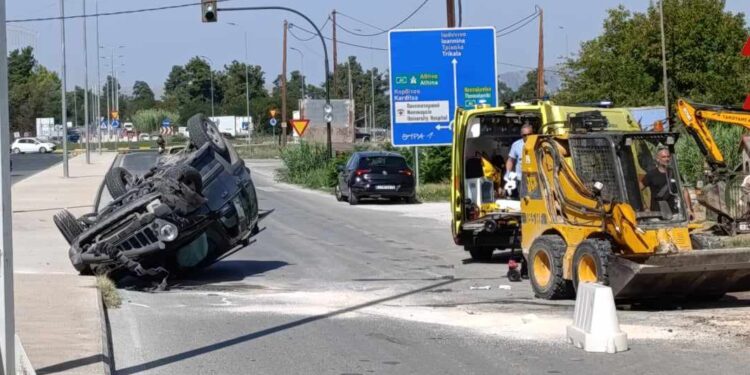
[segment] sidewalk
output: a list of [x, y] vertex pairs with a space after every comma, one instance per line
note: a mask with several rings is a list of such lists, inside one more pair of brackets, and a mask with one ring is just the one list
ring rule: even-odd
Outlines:
[[115, 157], [114, 153], [97, 154], [91, 153], [91, 164], [87, 165], [84, 156], [72, 157], [69, 162], [70, 179], [62, 178], [62, 165], [58, 164], [15, 184], [12, 188], [16, 329], [34, 368], [44, 373], [104, 374], [107, 353], [102, 353], [103, 343], [103, 321], [94, 277], [79, 276], [70, 264], [67, 255], [68, 245], [53, 223], [52, 216], [62, 208], [68, 208], [76, 216], [90, 211], [95, 195], [107, 170]]

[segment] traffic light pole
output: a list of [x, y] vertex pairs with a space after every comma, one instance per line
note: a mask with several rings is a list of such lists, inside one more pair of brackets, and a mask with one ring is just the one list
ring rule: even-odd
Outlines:
[[325, 71], [326, 97], [327, 149], [327, 154], [330, 158], [332, 155], [331, 123], [332, 119], [330, 111], [331, 110], [330, 101], [330, 70], [326, 42], [320, 30], [314, 22], [308, 17], [302, 13], [294, 9], [280, 6], [258, 6], [256, 7], [234, 7], [217, 9], [217, 12], [242, 11], [271, 10], [279, 10], [293, 13], [305, 19], [315, 30], [321, 42], [323, 47]]

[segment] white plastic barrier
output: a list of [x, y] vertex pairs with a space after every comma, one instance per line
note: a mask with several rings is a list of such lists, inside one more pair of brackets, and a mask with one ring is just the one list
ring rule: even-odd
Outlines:
[[610, 287], [594, 283], [582, 283], [578, 285], [573, 324], [567, 327], [567, 337], [569, 342], [588, 352], [601, 352], [614, 353], [628, 350], [627, 335], [620, 330], [612, 291]]

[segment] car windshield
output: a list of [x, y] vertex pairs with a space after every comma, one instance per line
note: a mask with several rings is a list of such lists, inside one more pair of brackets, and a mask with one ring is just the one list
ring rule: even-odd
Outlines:
[[407, 168], [407, 165], [405, 159], [401, 157], [391, 156], [376, 156], [374, 157], [365, 157], [360, 160], [359, 165], [359, 169], [379, 168], [395, 169], [402, 168], [400, 169]]

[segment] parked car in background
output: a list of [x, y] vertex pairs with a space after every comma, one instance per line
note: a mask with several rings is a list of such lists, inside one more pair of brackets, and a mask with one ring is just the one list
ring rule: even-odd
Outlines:
[[347, 200], [351, 205], [355, 205], [363, 198], [387, 198], [393, 200], [405, 200], [410, 203], [416, 203], [415, 179], [413, 172], [402, 155], [392, 152], [376, 151], [378, 152], [357, 152], [352, 155], [346, 164], [337, 166], [338, 174], [338, 182], [334, 189], [337, 200], [342, 201]]
[[16, 154], [25, 153], [45, 153], [54, 151], [58, 147], [54, 143], [40, 140], [36, 138], [20, 138], [15, 140], [11, 146], [12, 152]]

